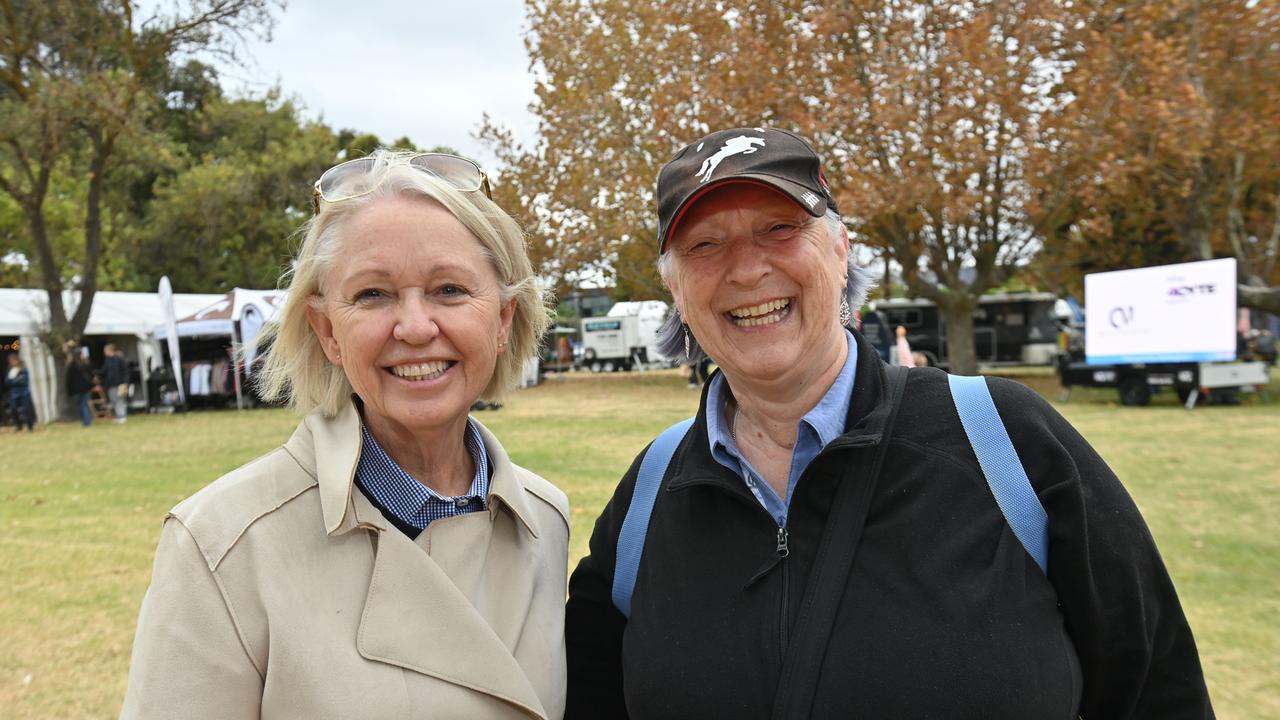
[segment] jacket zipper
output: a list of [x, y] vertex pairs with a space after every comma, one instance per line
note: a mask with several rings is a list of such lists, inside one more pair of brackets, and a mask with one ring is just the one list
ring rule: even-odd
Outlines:
[[[781, 568], [781, 594], [779, 628], [779, 646], [781, 660], [785, 662], [787, 648], [789, 641], [789, 564], [786, 560], [789, 556], [789, 532], [785, 526], [777, 526], [776, 550]], [[814, 461], [827, 452], [840, 449], [874, 446], [876, 442], [864, 437], [846, 438], [842, 436], [829, 444], [819, 452], [819, 456], [815, 456]]]
[[787, 527], [780, 525], [777, 529], [777, 538], [776, 551], [779, 557], [779, 564], [781, 568], [781, 594], [779, 628], [779, 641], [780, 657], [785, 658], [788, 641], [789, 589], [788, 566], [786, 559], [790, 554], [788, 542], [789, 538]]

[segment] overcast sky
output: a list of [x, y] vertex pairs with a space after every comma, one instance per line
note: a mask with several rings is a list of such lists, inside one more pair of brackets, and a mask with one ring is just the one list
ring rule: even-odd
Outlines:
[[[223, 85], [231, 92], [260, 94], [277, 82], [286, 94], [302, 102], [309, 117], [320, 119], [332, 127], [374, 132], [387, 143], [406, 135], [418, 146], [448, 145], [492, 168], [495, 160], [472, 136], [485, 112], [512, 131], [521, 142], [531, 142], [536, 124], [526, 108], [533, 97], [533, 85], [523, 44], [524, 10], [522, 0], [471, 0], [465, 3], [436, 0], [289, 0], [287, 9], [279, 14], [271, 43], [253, 42], [249, 49], [254, 61], [248, 69], [223, 69]], [[172, 0], [141, 0], [142, 11], [168, 5]]]

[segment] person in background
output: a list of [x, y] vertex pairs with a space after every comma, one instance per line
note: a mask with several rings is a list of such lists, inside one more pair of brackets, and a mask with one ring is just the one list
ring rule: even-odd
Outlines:
[[[948, 375], [936, 368], [891, 369], [860, 334], [847, 329], [868, 288], [816, 154], [801, 137], [776, 129], [742, 128], [712, 133], [681, 149], [657, 179], [659, 269], [677, 307], [658, 339], [663, 355], [712, 356], [719, 365], [653, 496], [637, 566], [618, 566], [619, 539], [635, 493], [641, 460], [632, 464], [597, 520], [585, 556], [571, 577], [566, 619], [570, 718], [907, 718], [1085, 720], [1125, 718], [1199, 720], [1213, 716], [1194, 639], [1154, 541], [1122, 484], [1088, 443], [1041, 396], [1017, 382], [992, 378], [987, 386], [1048, 519], [1047, 574], [1014, 534], [990, 490], [949, 391]], [[617, 573], [636, 580], [629, 593], [614, 594]], [[623, 552], [629, 559], [637, 536], [629, 533]]]
[[[890, 357], [889, 349], [892, 342], [889, 336], [889, 331], [884, 312], [877, 310], [870, 310], [856, 326], [860, 333], [874, 348], [883, 361], [889, 362]], [[858, 317], [856, 310], [853, 316]]]
[[127, 404], [130, 372], [127, 360], [116, 348], [113, 344], [109, 343], [104, 346], [105, 359], [102, 369], [101, 376], [114, 417], [113, 422], [117, 424], [124, 424], [127, 420]]
[[900, 324], [896, 329], [897, 364], [903, 367], [910, 368], [915, 367], [916, 365], [907, 337], [907, 329]]
[[308, 223], [278, 321], [265, 329], [270, 349], [257, 380], [265, 400], [288, 402], [304, 418], [286, 444], [228, 474], [173, 508], [164, 522], [150, 586], [141, 606], [122, 719], [434, 718], [560, 719], [566, 688], [563, 621], [569, 514], [566, 496], [547, 481], [513, 463], [496, 437], [466, 412], [479, 397], [494, 402], [516, 383], [550, 321], [517, 224], [488, 197], [488, 180], [475, 163], [453, 155], [380, 152], [326, 170], [315, 186], [315, 217]]
[[25, 427], [29, 431], [34, 431], [35, 411], [30, 388], [30, 374], [18, 353], [8, 355], [8, 367], [6, 375], [6, 380], [8, 403], [10, 418], [19, 432]]
[[697, 389], [703, 385], [708, 379], [710, 375], [710, 367], [713, 361], [708, 357], [704, 356], [698, 359], [689, 361], [688, 365], [690, 372], [688, 389]]
[[92, 415], [89, 403], [89, 396], [94, 386], [93, 376], [87, 360], [85, 349], [76, 346], [75, 342], [68, 342], [66, 347], [65, 370], [64, 378], [65, 390], [71, 405], [75, 410], [82, 425], [88, 428], [92, 423]]

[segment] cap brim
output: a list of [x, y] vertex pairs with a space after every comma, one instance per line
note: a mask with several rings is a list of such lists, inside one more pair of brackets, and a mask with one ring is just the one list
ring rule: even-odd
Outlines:
[[673, 219], [660, 238], [660, 255], [664, 253], [672, 235], [686, 211], [711, 190], [730, 184], [737, 183], [760, 185], [776, 191], [791, 200], [813, 217], [822, 217], [828, 206], [828, 200], [820, 194], [816, 196], [818, 201], [811, 206], [804, 199], [805, 194], [814, 195], [811, 189], [797, 183], [771, 175], [756, 173], [743, 173], [718, 179], [701, 187], [687, 198], [677, 207]]

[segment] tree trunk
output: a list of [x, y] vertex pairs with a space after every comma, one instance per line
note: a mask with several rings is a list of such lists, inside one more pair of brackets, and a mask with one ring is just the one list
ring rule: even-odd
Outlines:
[[976, 375], [977, 369], [973, 320], [974, 303], [962, 301], [938, 306], [945, 324], [946, 336], [946, 346], [950, 372], [961, 375]]
[[60, 345], [52, 345], [54, 339], [50, 334], [41, 339], [49, 350], [49, 354], [54, 362], [54, 377], [50, 378], [54, 387], [54, 420], [77, 420], [78, 416], [67, 395], [67, 356]]
[[67, 319], [63, 302], [61, 277], [48, 234], [43, 211], [43, 191], [33, 206], [23, 205], [38, 259], [42, 286], [46, 290], [49, 328], [47, 332], [39, 335], [54, 359], [56, 369], [51, 378], [56, 406], [55, 419], [67, 419], [69, 415], [69, 404], [66, 397], [62, 357], [62, 345], [68, 340], [77, 339], [79, 335], [73, 335]]
[[69, 323], [71, 336], [77, 338], [81, 336], [87, 324], [96, 290], [102, 240], [102, 221], [101, 216], [102, 194], [106, 164], [113, 148], [113, 138], [103, 138], [101, 131], [95, 130], [89, 134], [93, 142], [94, 152], [90, 162], [84, 225], [85, 252], [79, 288], [80, 296], [76, 310]]

